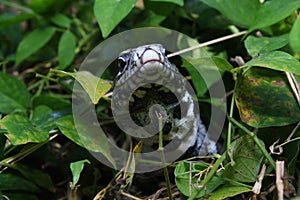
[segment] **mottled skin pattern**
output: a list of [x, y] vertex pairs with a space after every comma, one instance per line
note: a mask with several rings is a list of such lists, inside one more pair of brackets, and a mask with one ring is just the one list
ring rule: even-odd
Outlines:
[[[177, 147], [185, 149], [184, 157], [217, 153], [215, 143], [208, 139], [204, 140], [206, 133], [206, 129], [202, 123], [191, 95], [186, 88], [186, 81], [178, 71], [177, 67], [168, 60], [165, 54], [165, 49], [159, 44], [151, 44], [128, 50], [122, 52], [118, 58], [119, 72], [116, 77], [114, 88], [121, 92], [113, 93], [118, 101], [117, 102], [114, 109], [120, 109], [124, 107], [129, 100], [125, 97], [130, 91], [134, 91], [129, 101], [129, 105], [130, 115], [133, 121], [138, 125], [143, 127], [156, 120], [151, 121], [151, 116], [157, 116], [158, 112], [162, 117], [163, 125], [164, 142], [166, 145], [169, 141], [174, 140], [178, 142]], [[156, 135], [149, 138], [143, 139], [145, 146], [149, 146], [153, 149], [157, 148], [158, 140], [158, 136]], [[164, 109], [152, 107], [158, 104]], [[148, 130], [154, 130], [154, 125], [148, 127]], [[180, 133], [187, 133], [186, 135]]]

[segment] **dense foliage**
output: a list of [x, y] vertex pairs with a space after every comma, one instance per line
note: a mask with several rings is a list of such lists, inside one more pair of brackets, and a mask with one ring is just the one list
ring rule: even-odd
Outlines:
[[[219, 98], [209, 97], [208, 87], [214, 87], [218, 79], [206, 86], [191, 73], [191, 78], [199, 99], [202, 119], [206, 124], [210, 124], [210, 106], [219, 106], [222, 99], [227, 101], [226, 122], [219, 140], [220, 154], [201, 162], [197, 159], [177, 162], [169, 167], [172, 188], [170, 192], [175, 198], [242, 199], [274, 199], [293, 198], [298, 199], [300, 182], [299, 157], [300, 132], [299, 128], [300, 114], [300, 19], [299, 14], [300, 0], [173, 0], [79, 0], [75, 1], [67, 0], [1, 0], [0, 5], [0, 59], [0, 197], [13, 200], [22, 199], [100, 199], [145, 198], [150, 195], [154, 199], [168, 196], [164, 179], [150, 183], [157, 186], [157, 192], [148, 190], [147, 187], [136, 187], [132, 174], [108, 168], [89, 154], [88, 149], [102, 153], [107, 160], [114, 161], [104, 147], [94, 146], [92, 140], [90, 147], [85, 147], [77, 134], [72, 117], [72, 88], [75, 80], [81, 84], [97, 107], [98, 118], [110, 121], [110, 98], [108, 94], [112, 86], [113, 72], [107, 72], [101, 78], [86, 72], [77, 72], [82, 62], [92, 49], [107, 38], [123, 31], [141, 27], [163, 27], [181, 32], [202, 43], [228, 35], [245, 31], [242, 36], [204, 47], [221, 72], [227, 95]], [[98, 92], [95, 97], [93, 92], [96, 88]]]

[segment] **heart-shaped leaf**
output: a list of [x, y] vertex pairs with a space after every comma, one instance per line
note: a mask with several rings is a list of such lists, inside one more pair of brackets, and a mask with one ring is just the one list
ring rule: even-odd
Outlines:
[[1, 127], [6, 129], [8, 131], [5, 134], [14, 146], [15, 145], [25, 144], [31, 142], [43, 142], [47, 140], [49, 136], [49, 132], [40, 127], [39, 127], [34, 124], [25, 116], [17, 114], [11, 114], [13, 115], [8, 115], [1, 119], [0, 124]]
[[226, 178], [240, 182], [246, 182], [244, 183], [252, 182], [256, 181], [257, 175], [259, 172], [261, 164], [263, 159], [263, 155], [259, 148], [251, 137], [247, 136], [242, 136], [233, 142], [231, 147], [232, 149], [232, 158], [234, 162], [235, 163], [228, 163], [225, 167], [225, 169], [222, 175], [225, 179]]
[[94, 6], [94, 13], [101, 29], [103, 38], [104, 37], [105, 39], [117, 25], [133, 8], [137, 0], [119, 0], [115, 1], [109, 0], [96, 0]]

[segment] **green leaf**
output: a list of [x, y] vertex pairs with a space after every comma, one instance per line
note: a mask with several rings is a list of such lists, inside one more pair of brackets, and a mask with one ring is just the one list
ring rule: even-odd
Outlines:
[[257, 128], [273, 126], [281, 126], [294, 123], [300, 120], [300, 112], [299, 107], [291, 90], [285, 74], [275, 70], [266, 69], [266, 68], [253, 67], [249, 69], [242, 75], [238, 77], [235, 92], [235, 100], [242, 120], [249, 125]]
[[[279, 0], [273, 0], [271, 1], [265, 1], [264, 3], [255, 14], [255, 19], [251, 25], [248, 32], [250, 32], [256, 29], [267, 27], [289, 16], [289, 15], [300, 7], [300, 0], [283, 0], [285, 1]], [[254, 13], [249, 13], [252, 14]]]
[[[210, 86], [219, 81], [222, 77], [222, 71], [227, 70], [231, 70], [232, 66], [228, 62], [221, 58], [217, 57], [212, 57], [206, 52], [204, 48], [201, 48], [196, 50], [182, 54], [183, 60], [182, 68], [184, 66], [191, 76], [193, 84], [196, 89], [198, 97], [204, 96]], [[180, 38], [177, 44], [178, 49], [184, 49], [193, 46], [200, 44], [196, 40], [188, 38]]]
[[106, 38], [122, 19], [127, 16], [127, 15], [133, 8], [137, 0], [119, 0], [115, 1], [109, 0], [96, 0], [94, 6], [94, 13], [101, 29], [103, 38]]
[[[67, 137], [77, 144], [85, 148], [94, 152], [98, 152], [103, 154], [106, 158], [109, 161], [114, 165], [115, 162], [111, 156], [110, 151], [108, 139], [105, 135], [98, 135], [93, 137], [90, 135], [80, 135], [79, 137], [77, 130], [81, 124], [77, 124], [75, 128], [73, 117], [69, 115], [62, 118], [58, 119], [56, 123], [61, 132]], [[101, 145], [99, 145], [99, 141], [101, 141]], [[94, 127], [97, 128], [99, 127]], [[84, 145], [87, 144], [89, 145]]]
[[2, 129], [0, 127], [0, 133], [6, 133], [7, 131], [8, 130]]
[[[251, 137], [245, 135], [239, 138], [232, 143], [231, 147], [233, 163], [228, 163], [225, 167], [222, 177], [232, 180], [245, 183], [255, 182], [260, 169], [263, 158], [263, 154], [259, 148]], [[262, 144], [264, 142], [260, 141]]]
[[59, 69], [65, 69], [73, 60], [75, 56], [76, 40], [75, 36], [69, 31], [65, 31], [61, 37], [59, 42], [58, 49], [58, 58], [60, 66]]
[[30, 194], [27, 193], [29, 192], [25, 192], [21, 193], [23, 192], [10, 191], [12, 192], [8, 191], [10, 192], [5, 192], [5, 194], [4, 195], [8, 197], [9, 200], [24, 200], [25, 195], [26, 196], [26, 200], [39, 200], [39, 199], [36, 195]]
[[57, 119], [67, 115], [71, 113], [71, 110], [67, 109], [68, 110], [54, 111], [49, 107], [44, 105], [38, 105], [40, 106], [35, 107], [32, 114], [31, 119], [32, 122], [42, 128], [42, 129], [50, 131], [50, 130], [55, 128], [56, 126], [56, 124], [55, 123]]
[[51, 39], [54, 34], [56, 30], [55, 28], [51, 27], [46, 27], [48, 28], [43, 28], [37, 29], [28, 34], [20, 43], [17, 49], [16, 64], [17, 65], [19, 65], [23, 60], [27, 58], [31, 55], [36, 52], [42, 47]]
[[0, 72], [0, 113], [8, 114], [16, 110], [25, 110], [29, 107], [30, 99], [30, 95], [27, 89], [25, 84], [16, 78], [10, 75]]
[[8, 115], [1, 119], [0, 124], [0, 125], [8, 131], [5, 134], [10, 141], [13, 145], [18, 145], [25, 144], [31, 142], [38, 142], [38, 143], [46, 141], [48, 139], [49, 135], [48, 131], [45, 130], [35, 125], [31, 122], [29, 121], [27, 117], [21, 115], [15, 114], [11, 114], [13, 115]]
[[230, 72], [233, 68], [233, 66], [226, 60], [220, 57], [212, 56], [211, 58], [212, 60], [215, 64], [217, 68], [221, 71], [228, 71]]
[[55, 24], [64, 28], [65, 28], [69, 29], [71, 24], [71, 20], [65, 15], [60, 13], [56, 13], [50, 20]]
[[36, 12], [40, 13], [49, 12], [47, 11], [51, 10], [52, 6], [54, 5], [56, 0], [33, 0], [29, 3], [29, 7], [31, 8]]
[[12, 26], [26, 20], [32, 19], [33, 18], [37, 16], [35, 14], [31, 14], [25, 13], [23, 14], [13, 15], [5, 13], [4, 13], [0, 15], [0, 29], [3, 29], [7, 27]]
[[244, 65], [245, 66], [256, 66], [268, 68], [281, 71], [295, 73], [293, 74], [300, 75], [300, 62], [295, 58], [289, 54], [281, 51], [272, 51], [274, 52], [269, 52], [261, 55], [257, 57], [255, 57]]
[[229, 186], [225, 185], [219, 188], [215, 191], [212, 192], [209, 196], [209, 200], [221, 200], [226, 199], [230, 197], [233, 197], [240, 194], [250, 192], [252, 191], [252, 189], [248, 187], [238, 186]]
[[202, 0], [202, 2], [216, 9], [221, 13], [227, 18], [238, 25], [246, 27], [248, 27], [252, 24], [255, 19], [256, 13], [260, 6], [261, 6], [259, 0], [208, 0]]
[[273, 37], [259, 37], [249, 36], [245, 41], [245, 46], [247, 50], [252, 57], [257, 56], [258, 54], [267, 52], [275, 50], [283, 47], [288, 44], [289, 40], [289, 34], [284, 34], [284, 35]]
[[50, 95], [38, 95], [40, 96], [36, 96], [32, 101], [32, 107], [35, 108], [35, 107], [43, 105], [48, 107], [55, 111], [59, 111], [64, 110], [71, 109], [71, 104], [69, 101], [62, 98], [58, 96]]
[[99, 78], [87, 71], [78, 71], [80, 72], [76, 72], [75, 78], [81, 85], [88, 94], [94, 104], [97, 104], [101, 97], [109, 91], [111, 87], [111, 84], [107, 81]]
[[297, 19], [294, 24], [290, 33], [290, 45], [295, 52], [300, 55], [300, 18], [298, 15]]
[[75, 185], [78, 183], [80, 176], [81, 173], [83, 169], [84, 165], [84, 163], [86, 163], [90, 164], [90, 161], [85, 159], [86, 160], [81, 160], [76, 162], [72, 162], [70, 165], [71, 173], [72, 171], [73, 179], [72, 184]]
[[13, 167], [12, 168], [19, 171], [26, 179], [31, 181], [42, 188], [49, 190], [51, 192], [55, 192], [55, 186], [54, 186], [52, 181], [50, 175], [40, 170], [36, 169], [35, 168], [20, 164], [16, 164], [18, 165], [13, 165]]
[[[201, 189], [202, 189], [201, 184], [201, 180], [203, 180], [204, 176], [200, 177], [201, 172], [205, 172], [206, 169], [207, 171], [208, 165], [203, 163], [184, 162], [180, 162], [176, 167], [174, 172], [175, 176], [175, 181], [176, 185], [180, 191], [182, 193], [186, 196], [190, 196], [194, 193]], [[203, 196], [212, 192], [213, 191], [222, 184], [225, 182], [219, 177], [215, 175], [206, 186], [206, 189], [201, 191], [197, 196], [197, 198], [199, 198]], [[190, 173], [192, 173], [192, 180], [190, 180]], [[192, 185], [190, 184], [192, 181]]]
[[69, 115], [57, 120], [56, 123], [59, 129], [62, 133], [63, 134], [75, 143], [80, 146], [85, 147], [81, 140], [81, 139], [78, 134], [74, 124], [73, 117], [70, 115]]
[[10, 190], [19, 191], [38, 192], [39, 192], [39, 188], [36, 186], [31, 182], [22, 178], [19, 176], [12, 174], [7, 173], [3, 172], [5, 173], [0, 173], [0, 187], [2, 191]]
[[164, 2], [176, 4], [180, 6], [183, 6], [184, 5], [184, 1], [182, 0], [150, 0], [148, 1], [155, 2]]
[[[206, 58], [194, 59], [195, 60], [189, 59], [189, 63], [185, 62], [183, 62], [182, 66], [186, 68], [191, 76], [192, 80], [197, 92], [197, 96], [201, 97], [202, 96], [207, 92], [208, 88], [221, 79], [222, 70], [225, 69], [230, 71], [232, 68], [230, 64], [226, 61], [220, 58], [214, 57], [215, 58], [208, 57], [204, 57]], [[200, 70], [201, 74], [198, 74]], [[220, 68], [221, 68], [223, 69], [219, 71]], [[219, 64], [216, 66], [217, 62]], [[221, 67], [219, 68], [217, 66]], [[205, 76], [205, 78], [202, 77]]]
[[87, 93], [94, 104], [97, 104], [101, 97], [109, 91], [112, 86], [108, 81], [101, 79], [94, 75], [88, 71], [80, 71], [75, 73], [71, 73], [58, 70], [52, 70], [52, 72], [58, 74], [56, 75], [65, 76], [71, 76], [76, 79]]

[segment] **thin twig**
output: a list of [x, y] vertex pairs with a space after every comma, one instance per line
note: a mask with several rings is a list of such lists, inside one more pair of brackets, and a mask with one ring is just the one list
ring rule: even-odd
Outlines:
[[295, 137], [297, 138], [290, 139], [290, 140], [283, 143], [277, 146], [281, 147], [291, 142], [298, 140], [300, 140], [300, 137]]
[[296, 79], [292, 73], [288, 72], [286, 72], [286, 75], [287, 77], [293, 92], [295, 96], [299, 106], [300, 106], [300, 88], [298, 83]]
[[168, 57], [168, 58], [182, 54], [197, 49], [214, 44], [223, 41], [237, 37], [243, 35], [247, 33], [247, 31], [241, 31], [241, 32], [229, 35], [212, 40], [204, 43], [187, 48], [170, 54], [166, 56]]
[[295, 128], [294, 128], [292, 132], [288, 137], [286, 140], [287, 141], [291, 140], [291, 139], [300, 126], [300, 122], [298, 122], [298, 123]]
[[123, 191], [121, 191], [121, 193], [122, 195], [134, 200], [142, 200], [142, 199], [132, 195]]
[[284, 198], [284, 186], [283, 182], [284, 170], [284, 161], [276, 161], [276, 180], [277, 196], [278, 200], [283, 200]]
[[265, 163], [262, 167], [262, 168], [259, 174], [256, 182], [255, 183], [254, 187], [252, 189], [253, 193], [257, 194], [256, 195], [260, 194], [261, 189], [262, 185], [262, 182], [265, 175], [266, 170], [266, 166]]

